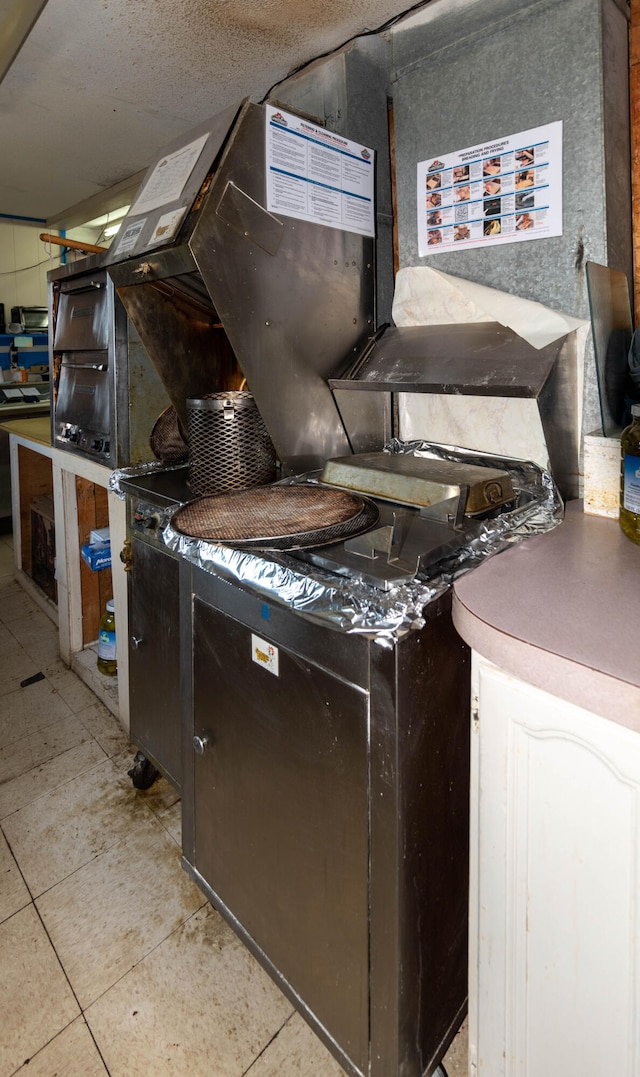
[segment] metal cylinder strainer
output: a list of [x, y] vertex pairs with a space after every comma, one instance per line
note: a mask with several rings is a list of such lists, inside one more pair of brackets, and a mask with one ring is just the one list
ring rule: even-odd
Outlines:
[[247, 391], [225, 391], [187, 400], [189, 451], [189, 477], [191, 489], [197, 494], [210, 495], [228, 490], [241, 489], [267, 484], [276, 477], [276, 453], [271, 439], [251, 393]]

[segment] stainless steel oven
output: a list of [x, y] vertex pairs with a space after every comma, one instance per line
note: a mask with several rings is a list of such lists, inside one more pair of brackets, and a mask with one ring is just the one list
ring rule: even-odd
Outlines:
[[52, 372], [52, 442], [56, 447], [89, 457], [113, 468], [142, 463], [152, 457], [149, 441], [154, 424], [169, 402], [167, 393], [120, 301], [98, 255], [70, 264], [49, 273], [50, 325], [50, 361]]
[[[277, 452], [285, 479], [277, 484], [193, 500], [182, 490], [160, 489], [158, 473], [125, 484], [130, 501], [131, 736], [153, 764], [180, 781], [183, 806], [183, 864], [353, 1077], [432, 1076], [462, 1018], [466, 1006], [470, 675], [468, 650], [452, 628], [448, 580], [431, 588], [424, 573], [432, 558], [456, 565], [468, 545], [468, 564], [488, 546], [494, 512], [511, 507], [517, 493], [497, 460], [461, 470], [447, 446], [434, 474], [412, 460], [387, 465], [386, 445], [400, 431], [398, 398], [407, 393], [495, 396], [536, 401], [556, 471], [570, 476], [572, 376], [559, 344], [536, 351], [499, 325], [375, 329], [375, 245], [373, 237], [271, 211], [268, 206], [267, 109], [247, 102], [182, 137], [152, 165], [108, 258], [109, 274], [157, 365], [180, 417], [197, 376], [219, 381], [204, 391], [232, 389], [224, 380], [243, 372]], [[164, 203], [157, 193], [161, 162], [202, 151], [178, 195], [171, 184]], [[356, 521], [348, 539], [321, 531], [331, 502], [338, 518]], [[372, 499], [379, 503], [360, 535], [360, 514]], [[302, 491], [304, 519], [291, 515], [291, 502]], [[210, 522], [224, 499], [224, 528]], [[229, 534], [233, 507], [242, 526]], [[166, 519], [171, 500], [186, 502]], [[237, 371], [218, 338], [231, 347]]]

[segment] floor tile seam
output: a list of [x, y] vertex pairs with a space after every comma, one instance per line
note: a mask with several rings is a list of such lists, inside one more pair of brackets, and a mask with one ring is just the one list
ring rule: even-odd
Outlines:
[[78, 721], [84, 732], [93, 740], [97, 742], [96, 738], [89, 731], [84, 724], [79, 720], [78, 715], [70, 711], [69, 713], [58, 717], [45, 725], [39, 726], [35, 728], [28, 728], [25, 734], [29, 739], [33, 738], [52, 730], [55, 726], [59, 725], [63, 722], [68, 722], [72, 720]]
[[[12, 638], [9, 646], [9, 650], [5, 647], [3, 654], [3, 668], [6, 670], [9, 663], [23, 658], [23, 656], [31, 662], [34, 661], [23, 646], [9, 630], [6, 624], [0, 625], [0, 627], [4, 627]], [[12, 654], [11, 651], [17, 652]]]
[[[87, 710], [95, 705], [92, 703], [87, 703], [86, 700], [78, 704], [70, 703], [61, 690], [52, 686], [57, 695], [58, 695], [75, 716], [79, 717], [81, 712]], [[51, 683], [46, 673], [45, 674], [46, 679]]]
[[[44, 612], [37, 607], [33, 609], [25, 613], [24, 610], [8, 619], [4, 616], [2, 620], [6, 627], [19, 621], [24, 625], [25, 622], [34, 620], [37, 622], [33, 626], [33, 632], [30, 638], [40, 639], [44, 638], [52, 640], [57, 633], [56, 626]], [[9, 629], [14, 637], [16, 633]]]
[[[31, 896], [35, 904], [63, 883], [67, 883], [78, 873], [108, 854], [111, 854], [135, 835], [135, 829], [130, 829], [122, 836], [77, 866], [66, 875], [58, 879], [51, 885], [36, 894], [28, 887]], [[165, 834], [172, 837], [151, 810], [151, 818], [160, 829], [155, 836], [161, 836]], [[149, 820], [144, 816], [144, 830]], [[14, 858], [19, 866], [16, 856], [12, 851]], [[175, 845], [175, 839], [171, 839]]]
[[168, 829], [161, 820], [160, 812], [155, 810], [143, 797], [139, 796], [137, 798], [139, 803], [143, 804], [147, 810], [164, 832], [168, 833], [171, 838], [172, 836]]
[[150, 949], [131, 965], [111, 984], [82, 1009], [82, 1013], [90, 1028], [89, 1021], [90, 1021], [89, 1012], [97, 1003], [113, 990], [128, 976], [132, 973], [144, 962], [173, 936], [184, 928], [187, 923], [201, 912], [202, 908], [208, 904], [207, 899], [203, 897], [203, 902], [199, 907], [187, 916], [177, 925], [168, 932], [163, 938], [152, 945]]
[[[70, 713], [54, 720], [46, 725], [40, 726], [34, 729], [25, 729], [21, 734], [5, 744], [0, 744], [0, 754], [7, 751], [26, 741], [30, 744], [33, 738], [38, 738], [39, 735], [51, 730], [57, 725], [63, 722], [78, 718], [78, 716], [71, 711]], [[31, 767], [15, 777], [19, 777], [41, 765], [45, 762], [49, 762], [59, 755], [87, 741], [83, 739], [74, 744], [57, 752]], [[80, 722], [83, 730], [86, 734], [102, 748], [98, 741], [90, 732], [84, 724]]]
[[[79, 747], [87, 742], [86, 737], [75, 743], [55, 750], [34, 762], [25, 770], [20, 773], [15, 775], [15, 779], [21, 777], [48, 763], [52, 763], [67, 752]], [[35, 731], [31, 734], [25, 734], [24, 740], [26, 741], [32, 760], [37, 757], [38, 731]]]
[[[79, 1000], [68, 976], [58, 953], [35, 902], [33, 901], [34, 910], [48, 941], [78, 1009], [78, 1013], [69, 1021], [50, 1039], [37, 1050], [36, 1055], [47, 1046], [80, 1017], [85, 1017]], [[13, 1073], [18, 1073], [21, 1067]], [[99, 1051], [101, 1059], [102, 1054]]]
[[182, 849], [181, 841], [178, 841], [168, 828], [162, 821], [161, 815], [155, 815], [158, 821], [165, 831], [176, 845], [180, 849]]
[[[17, 744], [25, 740], [27, 733], [23, 730], [19, 735], [3, 744], [0, 743], [0, 753], [4, 753], [9, 750], [13, 750]], [[2, 784], [1, 780], [0, 784]]]
[[[61, 1029], [29, 1058], [28, 1063], [34, 1062], [40, 1054], [65, 1032], [68, 1028], [77, 1021], [81, 1020], [93, 1043], [105, 1069], [105, 1073], [111, 1077], [111, 1072], [108, 1067], [101, 1050], [87, 1022], [83, 1012], [75, 1017], [65, 1026]], [[8, 1077], [17, 1077], [18, 1074], [23, 1071], [26, 1061], [25, 1061]]]
[[[102, 702], [97, 696], [96, 703], [91, 703], [82, 707], [81, 710], [72, 712], [97, 741], [96, 735], [92, 733], [85, 720], [81, 717], [82, 713], [93, 709], [99, 704], [103, 707], [106, 713], [98, 716], [101, 719], [109, 720], [113, 719], [116, 735], [126, 735], [126, 732], [115, 717]], [[127, 740], [126, 750], [135, 751], [135, 747]]]
[[[25, 649], [20, 647], [24, 654], [25, 665], [32, 667], [30, 672], [23, 671], [21, 674], [9, 674], [6, 688], [0, 685], [0, 698], [4, 698], [8, 695], [18, 690], [21, 686], [21, 682], [39, 673], [43, 672], [42, 665], [38, 660], [33, 658]], [[6, 675], [11, 657], [5, 656], [3, 667]], [[13, 685], [11, 685], [12, 676], [21, 678]], [[22, 656], [19, 656], [17, 661], [22, 662]]]
[[35, 903], [34, 896], [20, 865], [9, 838], [4, 829], [0, 820], [0, 831], [1, 831], [7, 846], [24, 884], [31, 900], [26, 904]]
[[33, 900], [31, 898], [27, 898], [24, 903], [7, 915], [0, 919], [0, 928], [9, 923], [12, 918], [18, 914], [23, 912], [29, 905], [33, 904]]
[[296, 1015], [297, 1011], [294, 1007], [289, 1015], [280, 1027], [276, 1030], [268, 1041], [252, 1061], [246, 1070], [239, 1077], [251, 1077], [251, 1072], [256, 1064], [270, 1048], [284, 1030], [290, 1023]]
[[[89, 766], [81, 772], [63, 780], [57, 785], [45, 790], [31, 800], [12, 811], [0, 817], [0, 824], [13, 816], [18, 812], [32, 805], [44, 797], [61, 789], [66, 785], [89, 773], [98, 767], [103, 765], [107, 762], [111, 762], [110, 758], [99, 743], [94, 741], [103, 753], [105, 758]], [[25, 776], [52, 761], [53, 760], [47, 760], [21, 775], [17, 776], [16, 780]], [[52, 758], [58, 759], [68, 751], [73, 751], [78, 747], [77, 745]]]

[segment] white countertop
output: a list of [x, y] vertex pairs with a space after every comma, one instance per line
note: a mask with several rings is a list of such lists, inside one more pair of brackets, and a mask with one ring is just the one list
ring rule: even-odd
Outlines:
[[524, 541], [494, 557], [456, 582], [454, 590], [454, 622], [460, 634], [472, 648], [506, 671], [561, 698], [640, 732], [640, 548], [623, 535], [616, 520], [583, 514], [581, 502], [568, 503], [564, 522], [552, 532]]

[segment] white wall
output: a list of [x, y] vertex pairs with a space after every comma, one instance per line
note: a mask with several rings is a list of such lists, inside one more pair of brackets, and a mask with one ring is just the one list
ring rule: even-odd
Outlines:
[[[48, 301], [47, 292], [47, 273], [60, 265], [62, 248], [55, 244], [46, 244], [39, 238], [41, 233], [50, 231], [54, 235], [59, 233], [43, 224], [33, 224], [0, 218], [0, 303], [4, 303], [5, 321], [9, 323], [12, 306], [46, 306]], [[68, 237], [108, 246], [111, 241], [100, 238], [102, 229], [78, 228], [69, 232]], [[82, 252], [68, 250], [64, 259], [68, 262], [84, 256]]]
[[47, 306], [47, 271], [60, 265], [60, 249], [54, 246], [51, 251], [39, 238], [40, 232], [47, 230], [44, 226], [0, 219], [0, 302], [4, 304], [6, 322], [10, 320], [11, 307], [16, 305]]

